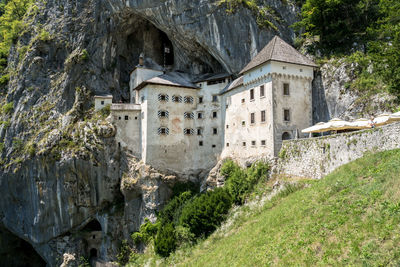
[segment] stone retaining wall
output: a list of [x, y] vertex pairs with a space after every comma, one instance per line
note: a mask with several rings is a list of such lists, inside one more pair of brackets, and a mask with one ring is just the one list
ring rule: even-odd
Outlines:
[[361, 157], [366, 153], [371, 152], [376, 152], [400, 148], [400, 123], [394, 123], [389, 125], [372, 129], [321, 137], [284, 141], [279, 154], [275, 171], [279, 173], [304, 177], [319, 179], [328, 174], [338, 167]]

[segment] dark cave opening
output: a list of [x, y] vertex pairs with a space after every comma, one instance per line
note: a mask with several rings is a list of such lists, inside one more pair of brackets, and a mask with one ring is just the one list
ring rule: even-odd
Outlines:
[[6, 229], [0, 226], [0, 260], [1, 266], [30, 267], [42, 267], [46, 266], [46, 263], [30, 244], [24, 240], [18, 237]]
[[101, 224], [97, 221], [99, 220], [94, 219], [90, 221], [83, 229], [83, 231], [91, 232], [94, 231], [102, 231], [102, 229]]

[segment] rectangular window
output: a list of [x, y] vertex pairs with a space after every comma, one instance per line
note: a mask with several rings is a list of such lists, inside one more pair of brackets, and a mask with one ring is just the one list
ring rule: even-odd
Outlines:
[[226, 129], [230, 128], [229, 127], [229, 125], [226, 125]]
[[217, 118], [217, 112], [215, 111], [213, 111], [213, 115], [212, 116], [213, 118]]
[[246, 125], [245, 121], [242, 121], [242, 126], [244, 127]]
[[120, 117], [119, 115], [118, 120], [121, 120], [121, 116]]
[[217, 146], [214, 144], [213, 143], [212, 148], [215, 148]]
[[203, 141], [199, 141], [199, 146], [203, 146]]
[[245, 147], [246, 146], [246, 142], [242, 142], [242, 146]]
[[198, 136], [202, 135], [203, 131], [202, 128], [198, 128], [197, 131], [197, 135], [200, 135]]
[[229, 147], [229, 143], [226, 143], [226, 147]]
[[[143, 95], [141, 98], [141, 102], [143, 103], [145, 99]], [[162, 101], [166, 101], [166, 96], [163, 96], [162, 99]]]
[[218, 96], [217, 95], [213, 95], [212, 98], [212, 102], [218, 102]]
[[129, 118], [126, 114], [124, 119], [126, 120], [130, 119]]
[[199, 103], [203, 103], [203, 97], [199, 97]]
[[104, 101], [101, 101], [101, 105], [104, 105]]
[[283, 95], [287, 96], [290, 95], [289, 84], [288, 83], [284, 83], [283, 86]]
[[261, 85], [260, 88], [260, 97], [264, 97], [265, 96], [265, 92], [264, 85]]
[[251, 89], [250, 92], [250, 101], [254, 100], [254, 89]]
[[218, 132], [217, 128], [213, 128], [213, 134], [216, 135], [218, 134]]
[[254, 141], [251, 141], [251, 145], [254, 146], [256, 146], [256, 141], [252, 140]]
[[288, 109], [284, 109], [284, 121], [290, 121], [290, 110]]
[[261, 140], [261, 146], [265, 146], [266, 145], [266, 141], [265, 140]]
[[256, 123], [255, 122], [255, 113], [251, 113], [250, 116], [251, 125], [252, 124]]
[[241, 99], [241, 103], [245, 103], [245, 99], [243, 99], [245, 98]]
[[265, 122], [266, 120], [266, 113], [264, 109], [262, 112], [261, 110], [261, 122]]
[[204, 113], [200, 112], [198, 114], [198, 119], [202, 119], [203, 118], [203, 114]]

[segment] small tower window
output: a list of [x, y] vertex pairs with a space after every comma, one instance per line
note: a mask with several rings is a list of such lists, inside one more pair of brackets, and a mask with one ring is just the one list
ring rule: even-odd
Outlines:
[[203, 129], [201, 128], [197, 128], [197, 135], [201, 136], [203, 133]]
[[104, 101], [101, 101], [101, 105], [104, 105]]
[[158, 97], [159, 102], [160, 101], [167, 102], [169, 101], [169, 96], [165, 94], [159, 94]]
[[252, 142], [251, 140], [251, 145], [254, 146], [256, 146], [256, 141], [254, 139]]
[[125, 120], [129, 120], [129, 116], [125, 115], [124, 118]]
[[212, 144], [212, 148], [215, 148], [217, 146], [214, 144]]
[[213, 134], [216, 135], [218, 134], [218, 129], [217, 128], [213, 128]]
[[228, 123], [226, 126], [226, 129], [230, 128], [229, 127]]
[[266, 145], [266, 141], [265, 140], [261, 140], [261, 146], [265, 146]]
[[197, 116], [198, 114], [198, 119], [203, 119], [203, 112], [198, 112], [198, 113]]
[[184, 130], [184, 134], [187, 135], [193, 135], [194, 134], [194, 130], [190, 128], [185, 128]]
[[290, 121], [290, 110], [288, 109], [284, 109], [284, 121]]
[[251, 89], [250, 92], [250, 101], [254, 100], [254, 89]]
[[169, 128], [165, 127], [162, 127], [158, 128], [158, 134], [161, 135], [168, 135], [169, 133]]
[[199, 97], [199, 103], [203, 103], [203, 97]]
[[217, 111], [213, 111], [212, 116], [213, 118], [217, 118]]
[[199, 141], [199, 146], [203, 146], [203, 141]]
[[242, 124], [243, 128], [246, 124], [246, 123], [243, 119]]
[[288, 96], [290, 95], [289, 83], [284, 83], [283, 86], [283, 95]]
[[246, 142], [242, 142], [242, 146], [245, 147], [246, 146]]
[[251, 113], [250, 116], [251, 125], [252, 124], [256, 123], [255, 122], [255, 113]]
[[245, 98], [242, 98], [241, 101], [241, 103], [245, 103]]
[[264, 97], [265, 95], [265, 90], [264, 85], [261, 85], [260, 88], [260, 97]]
[[194, 113], [192, 112], [184, 112], [184, 118], [187, 119], [194, 119]]
[[229, 147], [229, 143], [226, 143], [226, 147]]
[[158, 110], [158, 117], [161, 118], [168, 118], [169, 116], [169, 112], [164, 110], [160, 110], [159, 112]]
[[218, 96], [217, 95], [213, 95], [212, 98], [212, 102], [218, 102]]
[[263, 110], [261, 112], [261, 122], [265, 122], [266, 120], [266, 112], [267, 111]]

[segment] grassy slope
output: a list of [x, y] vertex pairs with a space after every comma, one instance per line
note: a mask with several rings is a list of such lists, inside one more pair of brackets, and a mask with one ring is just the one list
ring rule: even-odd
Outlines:
[[158, 264], [193, 266], [224, 266], [301, 265], [400, 265], [400, 149], [367, 156], [342, 167], [320, 181], [313, 182], [311, 187], [300, 190], [285, 197], [277, 197], [256, 212], [252, 212], [241, 218], [223, 233], [217, 233], [192, 248], [181, 249], [165, 261], [158, 260]]

